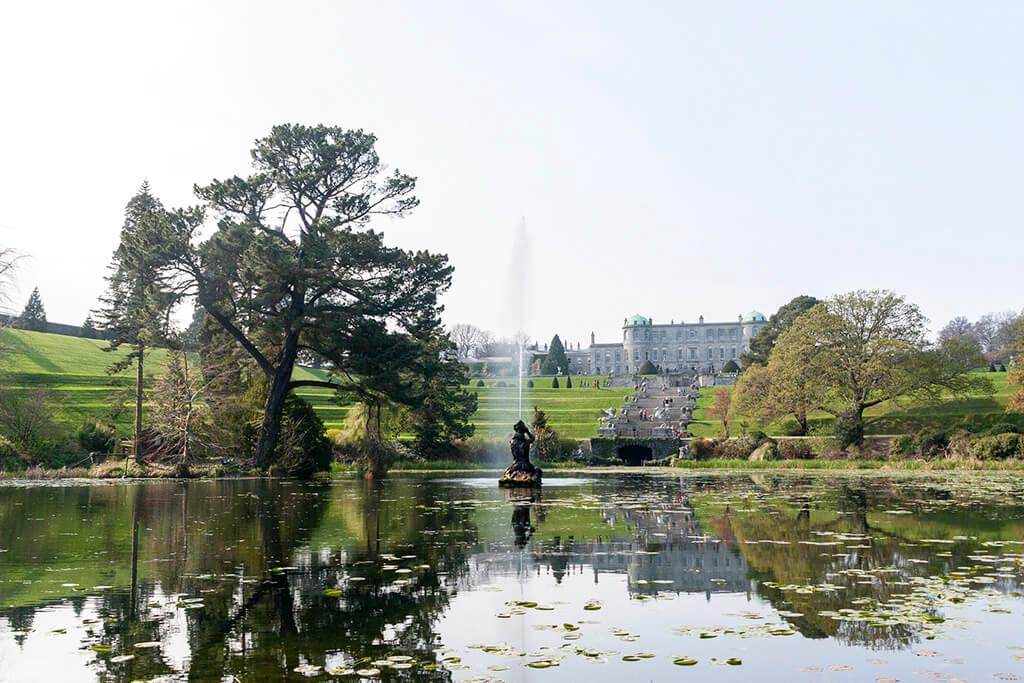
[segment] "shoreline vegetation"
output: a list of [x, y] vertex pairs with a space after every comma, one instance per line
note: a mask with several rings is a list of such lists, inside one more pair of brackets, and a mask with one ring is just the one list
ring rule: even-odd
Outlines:
[[[608, 465], [594, 466], [575, 463], [538, 462], [543, 469], [564, 474], [634, 474], [639, 473], [669, 475], [693, 471], [714, 471], [718, 473], [744, 473], [774, 471], [843, 473], [873, 471], [886, 473], [901, 472], [1024, 472], [1024, 461], [948, 460], [943, 459], [877, 460], [808, 460], [740, 461], [728, 459], [680, 460], [671, 465], [650, 465], [640, 466]], [[37, 467], [18, 472], [0, 472], [0, 482], [79, 480], [105, 481], [172, 480], [200, 480], [262, 478], [282, 478], [250, 471], [218, 472], [215, 467], [193, 469], [190, 478], [178, 477], [172, 468], [151, 465], [141, 468], [132, 463], [127, 477], [122, 476], [121, 466], [49, 470]], [[398, 476], [405, 474], [500, 474], [504, 469], [503, 465], [442, 460], [422, 463], [397, 463], [390, 468], [389, 475]], [[326, 480], [363, 476], [357, 466], [334, 463], [330, 472], [320, 473], [316, 478]]]

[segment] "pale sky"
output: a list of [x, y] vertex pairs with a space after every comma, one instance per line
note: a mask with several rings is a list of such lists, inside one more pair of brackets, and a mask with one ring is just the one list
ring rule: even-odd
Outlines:
[[192, 184], [249, 171], [248, 149], [277, 122], [320, 123], [372, 131], [387, 164], [417, 176], [421, 206], [405, 219], [378, 223], [389, 243], [448, 254], [456, 270], [444, 317], [510, 335], [518, 324], [508, 289], [517, 227], [525, 219], [528, 248], [526, 331], [545, 342], [556, 332], [567, 342], [616, 341], [623, 318], [639, 311], [657, 321], [732, 318], [755, 308], [769, 315], [796, 294], [828, 295], [860, 288], [890, 288], [921, 306], [935, 330], [953, 316], [1024, 307], [1021, 167], [1024, 155], [1024, 2], [631, 2], [180, 2], [8, 2], [0, 10], [0, 200], [0, 243], [29, 255], [19, 269], [12, 307], [19, 311], [33, 286], [39, 286], [50, 321], [80, 324], [103, 290], [103, 274], [118, 237], [125, 204], [145, 178], [168, 207], [195, 203]]

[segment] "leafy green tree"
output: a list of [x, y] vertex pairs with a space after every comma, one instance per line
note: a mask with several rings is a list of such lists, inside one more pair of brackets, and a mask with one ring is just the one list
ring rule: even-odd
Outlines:
[[883, 290], [858, 290], [820, 303], [796, 319], [791, 329], [781, 337], [772, 354], [781, 353], [786, 362], [768, 366], [773, 382], [785, 387], [790, 370], [801, 365], [820, 386], [821, 394], [816, 407], [843, 419], [844, 434], [863, 434], [863, 412], [868, 408], [888, 400], [907, 398], [936, 402], [946, 391], [958, 396], [993, 392], [992, 383], [984, 376], [967, 374], [983, 362], [975, 346], [958, 339], [949, 339], [936, 346], [929, 345], [925, 338], [925, 319], [916, 305], [891, 292]]
[[791, 327], [798, 317], [818, 303], [818, 299], [812, 296], [800, 295], [780, 307], [778, 311], [771, 316], [767, 324], [750, 340], [749, 349], [741, 355], [741, 363], [745, 368], [755, 364], [767, 365], [772, 351], [780, 335]]
[[[397, 171], [387, 176], [375, 149], [376, 137], [363, 132], [325, 126], [279, 125], [252, 150], [254, 172], [246, 178], [236, 176], [196, 188], [197, 195], [221, 216], [216, 232], [204, 242], [198, 242], [204, 212], [195, 208], [167, 214], [156, 243], [173, 246], [165, 276], [179, 294], [194, 294], [208, 315], [225, 329], [255, 362], [270, 384], [254, 456], [257, 467], [266, 468], [273, 462], [286, 397], [295, 387], [314, 386], [364, 392], [368, 400], [401, 392], [401, 359], [416, 356], [409, 348], [423, 341], [412, 337], [426, 329], [421, 321], [439, 317], [438, 294], [450, 286], [452, 269], [444, 256], [386, 247], [380, 234], [365, 228], [376, 215], [401, 216], [416, 206], [414, 178]], [[300, 350], [320, 355], [334, 367], [334, 378], [325, 380], [294, 380], [291, 375]]]
[[[1010, 350], [1013, 355], [1013, 363], [1009, 371], [1007, 378], [1009, 385], [1018, 387], [1015, 392], [1011, 395], [1008, 406], [1009, 411], [1024, 413], [1024, 314], [1016, 321], [1014, 342], [1011, 346]], [[1000, 370], [1005, 372], [1005, 366], [1001, 366]]]
[[820, 405], [824, 394], [824, 387], [814, 365], [807, 363], [799, 346], [781, 343], [788, 331], [780, 338], [780, 342], [770, 359], [767, 367], [757, 364], [747, 367], [737, 383], [735, 401], [736, 412], [756, 419], [763, 423], [781, 418], [788, 415], [794, 417], [797, 423], [796, 435], [806, 435], [808, 431], [808, 414]]
[[41, 298], [38, 287], [35, 287], [32, 292], [22, 312], [17, 321], [17, 327], [22, 329], [43, 332], [47, 331], [47, 320], [45, 310]]
[[126, 206], [119, 244], [112, 257], [105, 294], [100, 298], [101, 308], [96, 311], [100, 326], [110, 341], [104, 351], [117, 351], [123, 344], [130, 347], [129, 353], [110, 365], [107, 371], [112, 375], [121, 373], [134, 364], [136, 370], [135, 399], [134, 451], [136, 459], [143, 455], [141, 438], [144, 396], [143, 383], [146, 349], [164, 340], [170, 301], [169, 295], [162, 290], [158, 270], [158, 258], [152, 236], [163, 211], [162, 203], [151, 193], [148, 182], [144, 182]]

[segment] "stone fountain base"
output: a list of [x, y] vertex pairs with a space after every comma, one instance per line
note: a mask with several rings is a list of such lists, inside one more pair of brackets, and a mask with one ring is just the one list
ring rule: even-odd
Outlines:
[[498, 483], [500, 487], [510, 488], [523, 487], [537, 487], [541, 486], [542, 474], [542, 469], [534, 467], [531, 472], [521, 469], [517, 470], [514, 465], [506, 469]]

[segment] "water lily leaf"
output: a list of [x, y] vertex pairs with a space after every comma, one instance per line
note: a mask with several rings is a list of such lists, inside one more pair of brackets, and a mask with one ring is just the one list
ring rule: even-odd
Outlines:
[[678, 657], [673, 660], [673, 664], [681, 666], [692, 666], [697, 664], [699, 662], [697, 660], [687, 657]]

